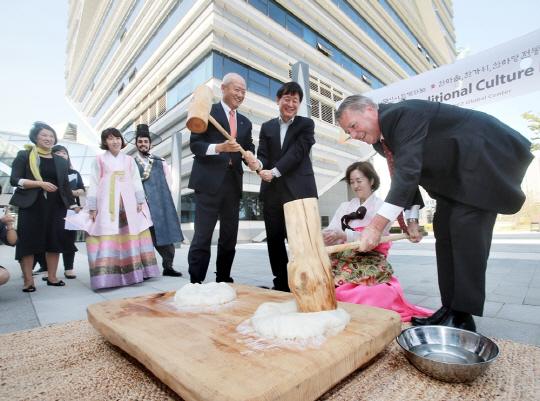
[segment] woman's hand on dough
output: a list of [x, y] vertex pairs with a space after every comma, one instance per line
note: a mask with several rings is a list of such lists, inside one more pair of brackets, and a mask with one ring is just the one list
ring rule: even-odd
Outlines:
[[325, 229], [324, 231], [323, 229], [323, 238], [325, 246], [327, 246], [331, 245], [337, 241], [338, 237], [337, 233], [333, 230], [329, 229]]

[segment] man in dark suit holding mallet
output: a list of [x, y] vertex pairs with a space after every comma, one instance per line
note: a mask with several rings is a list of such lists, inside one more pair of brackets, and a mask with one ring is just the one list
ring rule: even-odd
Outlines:
[[190, 137], [190, 148], [194, 155], [194, 160], [188, 187], [195, 190], [196, 200], [194, 235], [188, 254], [189, 274], [192, 283], [201, 283], [205, 279], [209, 263], [212, 235], [218, 219], [220, 224], [216, 266], [216, 282], [233, 282], [230, 273], [235, 254], [239, 220], [239, 207], [242, 196], [242, 156], [239, 151], [241, 147], [251, 156], [245, 159], [250, 163], [255, 147], [252, 141], [252, 123], [245, 117], [236, 111], [245, 98], [246, 86], [244, 79], [239, 74], [229, 73], [224, 76], [221, 88], [223, 95], [222, 101], [213, 105], [210, 114], [235, 140], [233, 141], [226, 140], [218, 129], [210, 123], [206, 131], [201, 134], [192, 133]]
[[257, 154], [262, 170], [259, 175], [262, 179], [260, 194], [260, 198], [263, 202], [268, 251], [272, 270], [275, 277], [274, 286], [275, 290], [289, 291], [287, 270], [288, 258], [285, 245], [286, 231], [283, 204], [297, 199], [312, 198], [317, 198], [317, 190], [310, 155], [311, 147], [315, 144], [314, 129], [314, 123], [312, 119], [296, 115], [303, 97], [303, 90], [297, 82], [290, 82], [283, 85], [277, 92], [276, 100], [279, 107], [280, 116], [262, 124], [259, 139], [259, 146]]
[[[414, 325], [442, 325], [476, 331], [473, 315], [482, 316], [485, 298], [485, 277], [493, 230], [497, 213], [511, 214], [519, 211], [526, 198], [520, 186], [528, 166], [532, 160], [529, 140], [497, 119], [484, 113], [441, 103], [421, 100], [407, 100], [393, 104], [377, 104], [365, 96], [355, 95], [345, 99], [338, 109], [337, 118], [341, 127], [353, 138], [372, 145], [382, 155], [393, 159], [394, 173], [390, 190], [385, 202], [372, 222], [359, 238], [361, 251], [371, 250], [379, 243], [381, 230], [389, 221], [393, 221], [403, 209], [414, 209], [414, 205], [423, 205], [418, 189], [419, 184], [437, 201], [434, 223], [438, 276], [442, 307], [430, 317], [411, 319]], [[415, 236], [411, 242], [420, 242], [418, 219], [410, 218], [407, 231]]]

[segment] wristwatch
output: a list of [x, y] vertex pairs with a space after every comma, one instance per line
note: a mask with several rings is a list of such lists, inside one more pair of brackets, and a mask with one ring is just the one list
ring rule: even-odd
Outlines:
[[406, 219], [407, 224], [413, 223], [414, 222], [418, 223], [419, 221], [419, 219], [417, 218], [408, 218], [410, 219]]

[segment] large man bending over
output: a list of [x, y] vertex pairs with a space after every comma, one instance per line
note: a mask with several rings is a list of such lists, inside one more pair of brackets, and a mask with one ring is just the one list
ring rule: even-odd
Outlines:
[[[403, 209], [415, 209], [413, 205], [424, 206], [417, 185], [422, 186], [437, 203], [434, 222], [438, 276], [442, 307], [430, 317], [411, 319], [414, 325], [442, 325], [476, 331], [473, 315], [482, 316], [485, 298], [485, 276], [495, 220], [498, 213], [510, 214], [518, 212], [526, 199], [520, 186], [525, 173], [533, 157], [530, 151], [530, 142], [519, 133], [492, 116], [479, 112], [441, 103], [421, 100], [407, 100], [394, 104], [377, 104], [367, 97], [354, 94], [343, 101], [337, 113], [339, 124], [353, 138], [372, 145], [382, 155], [393, 156], [394, 172], [390, 190], [385, 202], [369, 226], [360, 236], [360, 251], [372, 250], [379, 242], [381, 231], [388, 222], [394, 220]], [[412, 217], [408, 222], [408, 232], [415, 236], [411, 242], [420, 242], [418, 220]]]

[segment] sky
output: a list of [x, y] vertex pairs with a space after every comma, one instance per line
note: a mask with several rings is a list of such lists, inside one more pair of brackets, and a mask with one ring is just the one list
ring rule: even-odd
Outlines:
[[[34, 121], [41, 120], [53, 125], [69, 122], [76, 124], [81, 132], [90, 132], [84, 123], [65, 98], [66, 49], [68, 0], [0, 0], [0, 131], [26, 133]], [[472, 55], [524, 35], [540, 28], [540, 0], [454, 0], [453, 4], [457, 43], [457, 47], [469, 45]], [[531, 94], [484, 106], [478, 109], [495, 116], [528, 137], [532, 134], [521, 114], [530, 110], [540, 113], [539, 91]]]
[[[454, 22], [457, 42], [456, 47], [470, 45], [470, 55], [475, 54], [524, 35], [536, 30], [540, 29], [540, 0], [453, 0]], [[535, 113], [540, 114], [539, 87], [536, 92], [483, 106], [478, 109], [496, 117], [529, 138], [534, 136], [527, 126], [527, 121], [520, 116], [524, 113], [531, 110]]]

